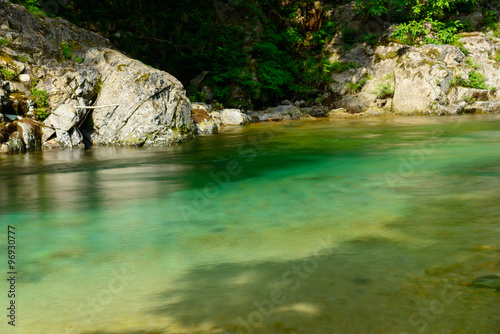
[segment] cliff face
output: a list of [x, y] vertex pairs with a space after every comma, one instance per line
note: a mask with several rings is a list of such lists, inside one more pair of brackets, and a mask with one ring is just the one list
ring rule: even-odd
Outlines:
[[95, 145], [161, 146], [179, 142], [194, 135], [195, 127], [191, 115], [191, 107], [181, 83], [168, 73], [154, 69], [128, 57], [113, 49], [108, 40], [97, 34], [79, 28], [60, 18], [36, 18], [22, 7], [0, 1], [0, 69], [1, 73], [0, 94], [2, 105], [0, 116], [0, 143], [2, 152], [15, 152], [39, 149], [43, 147], [79, 147]]

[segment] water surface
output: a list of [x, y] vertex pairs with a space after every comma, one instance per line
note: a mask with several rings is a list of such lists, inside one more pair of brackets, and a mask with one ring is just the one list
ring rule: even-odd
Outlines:
[[[7, 327], [5, 319], [0, 327], [16, 333], [229, 333], [500, 333], [500, 294], [496, 290], [467, 286], [476, 276], [500, 274], [500, 118], [492, 116], [340, 120], [260, 124], [231, 129], [217, 136], [203, 136], [183, 145], [161, 149], [98, 148], [87, 151], [58, 151], [12, 156], [0, 156], [0, 226], [5, 237], [8, 224], [16, 227], [18, 250], [18, 316], [16, 330]], [[0, 291], [7, 291], [6, 281], [1, 280]], [[1, 248], [5, 250], [6, 238], [2, 236]]]

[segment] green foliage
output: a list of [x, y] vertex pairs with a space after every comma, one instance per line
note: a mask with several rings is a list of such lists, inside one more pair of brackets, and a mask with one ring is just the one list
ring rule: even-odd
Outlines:
[[329, 63], [329, 62], [324, 64], [324, 68], [323, 71], [328, 74], [342, 72], [351, 69], [359, 68], [359, 65], [355, 63], [347, 62], [337, 62]]
[[62, 41], [60, 46], [64, 56], [64, 58], [68, 60], [72, 58], [73, 53], [73, 49], [66, 41]]
[[[464, 24], [457, 20], [445, 23], [431, 18], [425, 18], [427, 19], [417, 21], [413, 20], [409, 22], [398, 25], [392, 37], [399, 40], [405, 44], [414, 45], [417, 41], [423, 39], [424, 44], [453, 44], [458, 43], [459, 38], [456, 34], [464, 30]], [[436, 36], [432, 38], [426, 37], [432, 32]], [[429, 31], [428, 27], [432, 27]]]
[[370, 45], [375, 45], [378, 39], [378, 35], [375, 33], [366, 34], [362, 34], [361, 29], [356, 29], [349, 28], [342, 30], [342, 33], [344, 45], [343, 47], [347, 49], [351, 47], [356, 43], [366, 43]]
[[452, 86], [460, 86], [469, 88], [484, 89], [489, 89], [489, 87], [486, 83], [485, 80], [484, 75], [478, 72], [474, 69], [469, 75], [469, 76], [468, 80], [461, 77], [462, 76], [457, 76], [453, 78], [452, 83], [451, 81]]
[[44, 121], [48, 116], [47, 108], [37, 108], [36, 111], [36, 118], [41, 121]]
[[377, 42], [378, 36], [376, 33], [372, 33], [370, 34], [364, 35], [360, 37], [360, 42], [364, 42], [370, 45], [375, 45]]
[[4, 38], [0, 38], [0, 45], [3, 46], [7, 46], [9, 45], [9, 41], [8, 40]]
[[471, 96], [465, 96], [463, 100], [468, 104], [470, 104], [474, 103], [477, 99]]
[[455, 45], [463, 52], [465, 56], [468, 56], [470, 52], [469, 51], [461, 42], [457, 42]]
[[224, 107], [222, 103], [218, 102], [214, 105], [215, 110], [220, 110], [224, 109]]
[[47, 14], [43, 9], [40, 3], [40, 0], [18, 0], [16, 1], [12, 1], [14, 2], [23, 5], [29, 12], [35, 16], [40, 17], [45, 17], [48, 15]]
[[499, 50], [495, 50], [495, 55], [493, 56], [494, 55], [490, 55], [490, 59], [497, 61], [495, 62], [500, 62], [500, 48]]
[[474, 70], [470, 73], [469, 77], [470, 85], [472, 88], [483, 89], [487, 89], [490, 87], [486, 84], [485, 80], [484, 75]]
[[367, 81], [371, 79], [371, 77], [369, 76], [365, 76], [357, 83], [351, 82], [346, 85], [347, 91], [348, 89], [348, 94], [352, 95], [356, 94], [360, 92], [367, 82]]
[[32, 99], [35, 103], [37, 107], [48, 107], [49, 105], [48, 97], [47, 96], [47, 91], [34, 88], [31, 91], [31, 95]]
[[18, 56], [17, 59], [22, 62], [27, 63], [29, 63], [30, 59], [26, 56], [20, 55], [22, 56]]
[[487, 9], [483, 11], [483, 26], [494, 31], [498, 30], [498, 13], [494, 11]]
[[454, 76], [451, 82], [452, 87], [453, 86], [459, 86], [466, 87], [470, 87], [470, 85], [469, 81], [465, 79], [460, 76]]
[[31, 98], [32, 100], [35, 104], [36, 112], [36, 118], [42, 121], [45, 120], [48, 116], [47, 109], [48, 111], [49, 103], [47, 93], [45, 90], [42, 90], [34, 88], [31, 91]]
[[481, 66], [475, 62], [472, 58], [468, 57], [466, 60], [466, 64], [475, 70], [479, 68]]
[[[211, 71], [205, 79], [205, 84], [213, 90], [214, 98], [230, 105], [239, 104], [243, 99], [257, 106], [276, 102], [284, 98], [303, 98], [315, 96], [325, 91], [330, 70], [324, 60], [323, 48], [339, 29], [338, 24], [324, 20], [314, 28], [308, 27], [310, 11], [316, 6], [313, 0], [293, 0], [285, 2], [277, 0], [248, 0], [231, 2], [223, 8], [215, 9], [213, 1], [188, 0], [184, 1], [162, 0], [151, 0], [146, 5], [138, 1], [128, 2], [125, 6], [122, 1], [106, 0], [75, 0], [61, 7], [60, 15], [86, 27], [91, 23], [97, 23], [98, 30], [111, 36], [111, 42], [131, 56], [173, 74], [186, 84], [203, 71]], [[371, 44], [375, 36], [371, 34], [364, 39]], [[306, 15], [306, 21], [294, 20], [300, 15]], [[71, 57], [66, 51], [65, 58]]]
[[73, 60], [78, 63], [83, 63], [83, 59], [81, 57], [77, 56], [73, 58]]
[[394, 71], [391, 71], [391, 72], [387, 74], [384, 78], [384, 80], [390, 80], [394, 79]]
[[390, 83], [386, 83], [384, 84], [380, 84], [377, 86], [377, 90], [375, 93], [377, 94], [377, 98], [379, 99], [383, 99], [392, 98], [394, 95], [395, 90], [394, 89]]
[[399, 24], [392, 36], [394, 38], [405, 44], [414, 45], [418, 38], [429, 34], [430, 32], [425, 26], [426, 21], [411, 21], [411, 22]]
[[[186, 85], [201, 72], [210, 71], [204, 82], [212, 91], [215, 99], [229, 106], [244, 104], [257, 107], [274, 103], [284, 99], [312, 99], [328, 91], [331, 78], [335, 73], [354, 68], [354, 64], [336, 63], [330, 64], [326, 58], [325, 47], [336, 33], [343, 29], [344, 41], [347, 47], [359, 42], [371, 44], [377, 43], [378, 36], [342, 26], [323, 17], [323, 21], [316, 25], [309, 25], [315, 18], [311, 13], [316, 3], [312, 0], [253, 0], [231, 1], [222, 8], [216, 8], [215, 4], [220, 2], [192, 0], [179, 1], [167, 0], [135, 1], [95, 0], [73, 0], [60, 7], [60, 15], [86, 28], [91, 27], [104, 35], [109, 36], [112, 43], [132, 57], [168, 72], [180, 79]], [[474, 0], [439, 0], [433, 1], [411, 0], [354, 0], [358, 12], [373, 15], [389, 14], [392, 22], [400, 24], [394, 36], [410, 45], [418, 41], [429, 43], [458, 43], [456, 33], [467, 29], [458, 22], [449, 20], [452, 14], [470, 12], [477, 9], [478, 2]], [[63, 51], [66, 59], [71, 59], [73, 50], [67, 44]], [[206, 98], [192, 89], [190, 93], [193, 99], [202, 100]], [[342, 1], [323, 1], [334, 10]]]
[[207, 100], [207, 94], [203, 92], [194, 92], [189, 98], [191, 102], [206, 102]]
[[17, 77], [17, 73], [14, 72], [4, 68], [0, 68], [0, 73], [3, 77], [5, 80], [10, 81], [14, 80]]
[[436, 0], [432, 1], [410, 0], [355, 0], [357, 10], [361, 13], [377, 16], [384, 14], [390, 14], [397, 20], [402, 21], [427, 19], [425, 18], [441, 19], [451, 13], [460, 12], [471, 12], [478, 3], [478, 0]]
[[349, 28], [342, 30], [342, 34], [343, 40], [346, 45], [351, 45], [357, 42], [358, 42], [358, 36], [360, 32], [360, 30], [358, 29]]
[[433, 30], [436, 34], [436, 38], [426, 38], [423, 43], [432, 44], [454, 44], [458, 42], [459, 38], [456, 34], [464, 30], [464, 24], [457, 20], [455, 21], [450, 21], [446, 23], [440, 21], [428, 19], [431, 24], [432, 24]]

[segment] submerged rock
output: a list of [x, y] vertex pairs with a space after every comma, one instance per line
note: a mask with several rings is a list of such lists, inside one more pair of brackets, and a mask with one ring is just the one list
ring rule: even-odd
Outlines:
[[487, 276], [483, 276], [479, 277], [472, 281], [470, 285], [474, 287], [486, 288], [495, 289], [500, 292], [500, 276], [494, 275], [485, 275]]
[[219, 128], [217, 124], [214, 120], [210, 119], [206, 120], [204, 120], [199, 123], [196, 124], [197, 132], [200, 134], [217, 134], [219, 130]]

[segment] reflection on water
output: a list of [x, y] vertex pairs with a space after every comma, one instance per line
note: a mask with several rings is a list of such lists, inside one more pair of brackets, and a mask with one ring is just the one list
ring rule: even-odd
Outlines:
[[[433, 333], [500, 333], [499, 294], [495, 289], [470, 287], [470, 282], [481, 275], [500, 275], [500, 153], [500, 117], [367, 119], [257, 125], [231, 129], [220, 136], [206, 136], [180, 146], [162, 149], [99, 148], [88, 151], [59, 151], [0, 157], [0, 223], [4, 231], [9, 224], [17, 227], [19, 270], [18, 325], [15, 330], [20, 333]], [[0, 283], [0, 290], [7, 291], [6, 283]]]

